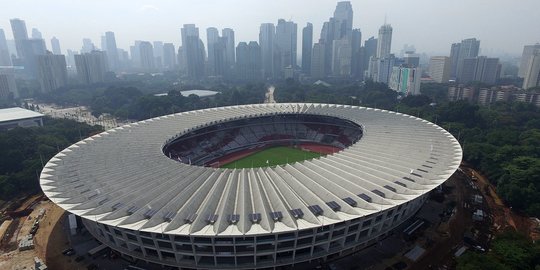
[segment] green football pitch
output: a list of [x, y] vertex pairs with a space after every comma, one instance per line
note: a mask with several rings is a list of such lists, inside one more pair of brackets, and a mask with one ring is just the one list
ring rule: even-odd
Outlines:
[[322, 155], [315, 152], [311, 152], [289, 147], [279, 146], [277, 147], [268, 148], [237, 160], [221, 166], [223, 168], [242, 168], [265, 167], [285, 164], [294, 162], [304, 160], [320, 157]]

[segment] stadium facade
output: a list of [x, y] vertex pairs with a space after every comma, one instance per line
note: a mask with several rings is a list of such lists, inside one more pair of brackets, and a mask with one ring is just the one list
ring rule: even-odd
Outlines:
[[[90, 233], [105, 244], [127, 256], [184, 269], [240, 269], [269, 268], [324, 260], [356, 251], [376, 242], [414, 214], [427, 198], [427, 194], [448, 179], [457, 170], [462, 158], [462, 150], [457, 140], [441, 127], [419, 118], [391, 111], [342, 105], [293, 103], [279, 103], [223, 107], [173, 114], [130, 124], [95, 135], [66, 148], [50, 160], [41, 173], [41, 188], [50, 199], [64, 209], [81, 217]], [[339, 148], [340, 152], [286, 165], [244, 169], [230, 169], [214, 168], [221, 158], [242, 151], [283, 144], [294, 146], [312, 144]]]

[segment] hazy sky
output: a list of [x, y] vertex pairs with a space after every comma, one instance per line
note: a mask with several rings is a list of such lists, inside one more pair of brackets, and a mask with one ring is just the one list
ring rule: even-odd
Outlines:
[[[173, 42], [176, 46], [180, 45], [180, 29], [183, 24], [194, 23], [199, 27], [201, 37], [206, 44], [206, 28], [214, 26], [219, 29], [229, 27], [235, 30], [236, 42], [258, 40], [259, 24], [266, 22], [277, 23], [278, 18], [291, 19], [298, 24], [298, 34], [300, 40], [302, 28], [308, 21], [314, 24], [314, 41], [319, 38], [322, 23], [332, 17], [337, 1], [318, 0], [114, 0], [1, 0], [10, 4], [2, 3], [0, 11], [0, 28], [4, 29], [8, 39], [13, 39], [9, 19], [15, 17], [25, 20], [30, 36], [32, 27], [41, 30], [50, 50], [50, 38], [55, 36], [59, 39], [64, 53], [67, 48], [80, 50], [83, 37], [91, 38], [95, 45], [100, 47], [100, 36], [106, 31], [115, 31], [118, 47], [126, 49], [136, 40]], [[472, 36], [481, 40], [481, 52], [491, 55], [502, 53], [520, 54], [524, 45], [540, 42], [540, 0], [352, 0], [354, 15], [353, 26], [362, 30], [363, 40], [375, 35], [387, 16], [387, 22], [393, 26], [392, 52], [399, 53], [405, 43], [414, 45], [419, 53], [449, 54], [450, 44]], [[299, 52], [302, 45], [299, 41]]]

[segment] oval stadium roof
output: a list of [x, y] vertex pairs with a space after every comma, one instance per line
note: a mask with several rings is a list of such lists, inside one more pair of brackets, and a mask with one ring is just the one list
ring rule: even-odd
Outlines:
[[[221, 235], [264, 234], [310, 228], [331, 224], [375, 213], [412, 200], [430, 191], [448, 179], [458, 167], [462, 158], [462, 150], [456, 139], [441, 127], [416, 117], [384, 110], [342, 105], [291, 103], [277, 103], [222, 107], [167, 115], [119, 127], [88, 138], [65, 149], [50, 160], [42, 171], [40, 181], [42, 189], [51, 200], [66, 210], [91, 220], [128, 229], [186, 235]], [[162, 153], [162, 146], [168, 141], [195, 128], [228, 120], [282, 113], [317, 114], [339, 117], [350, 120], [362, 126], [364, 133], [362, 139], [351, 146], [335, 154], [282, 166], [245, 169], [223, 169], [194, 166], [171, 160]]]

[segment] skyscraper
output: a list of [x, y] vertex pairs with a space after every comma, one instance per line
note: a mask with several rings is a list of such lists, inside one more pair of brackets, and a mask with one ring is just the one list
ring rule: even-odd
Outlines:
[[221, 74], [217, 74], [217, 70], [219, 69], [216, 65], [217, 61], [216, 56], [216, 47], [219, 47], [217, 42], [220, 42], [220, 38], [218, 29], [214, 27], [209, 27], [211, 28], [207, 28], [207, 46], [208, 54], [207, 52], [208, 60], [207, 71], [210, 76], [223, 75]]
[[12, 66], [12, 63], [8, 47], [4, 32], [1, 28], [0, 30], [0, 67], [3, 66]]
[[49, 54], [37, 56], [38, 70], [38, 78], [40, 85], [42, 93], [46, 93], [64, 86], [67, 85], [67, 70], [65, 57], [66, 56], [62, 55]]
[[34, 39], [43, 39], [42, 34], [38, 29], [34, 28], [32, 28], [32, 32], [31, 37]]
[[518, 73], [518, 77], [523, 78], [525, 78], [527, 72], [529, 67], [529, 62], [535, 51], [540, 49], [540, 44], [536, 43], [538, 44], [532, 45], [528, 45], [524, 46], [519, 68]]
[[23, 46], [22, 41], [28, 39], [28, 35], [26, 26], [25, 21], [16, 18], [10, 20], [10, 22], [16, 47], [17, 54], [18, 58], [24, 58]]
[[324, 41], [320, 40], [319, 42], [314, 44], [313, 47], [312, 53], [311, 68], [311, 77], [315, 79], [325, 78], [326, 74], [326, 50], [325, 46]]
[[235, 62], [236, 62], [235, 49], [235, 34], [233, 29], [229, 28], [225, 28], [223, 29], [222, 30], [222, 36], [225, 46], [225, 75], [229, 76], [234, 68]]
[[257, 81], [262, 78], [261, 61], [261, 51], [260, 47], [256, 41], [252, 41], [248, 44], [245, 42], [240, 42], [236, 49], [236, 57], [237, 61], [236, 65], [237, 79], [241, 81]]
[[363, 63], [364, 59], [364, 48], [362, 48], [362, 37], [360, 29], [353, 29], [352, 33], [351, 46], [352, 51], [351, 54], [351, 74], [353, 78], [362, 80], [364, 76], [364, 67]]
[[81, 49], [81, 53], [89, 53], [97, 49], [91, 40], [92, 39], [87, 38], [83, 38], [83, 45]]
[[450, 78], [451, 62], [450, 58], [445, 56], [435, 56], [430, 58], [429, 69], [429, 74], [432, 79], [436, 82], [440, 83], [444, 83], [448, 82]]
[[352, 6], [350, 1], [342, 1], [338, 2], [336, 8], [334, 12], [334, 18], [336, 22], [337, 32], [335, 38], [337, 39], [341, 39], [345, 38], [350, 39], [352, 33], [353, 17], [353, 13]]
[[489, 58], [485, 56], [466, 58], [461, 61], [461, 74], [459, 78], [459, 83], [468, 83], [474, 81], [482, 82], [489, 84], [495, 84], [499, 78], [500, 72], [500, 66], [498, 58]]
[[259, 39], [259, 43], [261, 50], [261, 61], [263, 76], [266, 79], [274, 77], [274, 47], [275, 31], [275, 27], [273, 23], [264, 23], [260, 25]]
[[351, 60], [352, 56], [351, 41], [348, 39], [340, 39], [338, 40], [334, 40], [332, 46], [333, 49], [332, 54], [332, 75], [340, 77], [345, 77], [351, 75]]
[[18, 98], [19, 96], [15, 78], [13, 73], [13, 69], [11, 68], [0, 68], [0, 100], [3, 100], [8, 99], [11, 97]]
[[529, 58], [529, 62], [525, 71], [525, 76], [523, 84], [523, 89], [528, 89], [534, 87], [540, 86], [540, 49], [536, 49]]
[[451, 67], [450, 74], [450, 78], [455, 79], [457, 78], [457, 68], [459, 60], [459, 52], [461, 44], [462, 43], [453, 43], [451, 46], [450, 57]]
[[176, 67], [176, 53], [174, 45], [171, 43], [164, 43], [163, 46], [163, 66], [165, 70], [174, 70]]
[[161, 41], [154, 41], [153, 44], [153, 52], [155, 65], [156, 69], [161, 70], [163, 67], [163, 42]]
[[421, 72], [420, 68], [414, 67], [416, 68], [407, 67], [401, 66], [403, 67], [392, 67], [392, 74], [389, 83], [389, 88], [395, 91], [404, 95], [420, 95], [420, 84]]
[[115, 36], [114, 32], [108, 31], [109, 32], [105, 32], [105, 46], [104, 50], [106, 51], [107, 55], [109, 68], [112, 70], [116, 70], [120, 67], [119, 63], [118, 50], [115, 38]]
[[279, 77], [283, 77], [284, 68], [290, 67], [294, 69], [297, 65], [297, 24], [291, 21], [286, 21], [283, 19], [279, 19], [276, 27], [275, 38], [275, 49], [274, 54], [276, 55], [274, 65], [275, 70], [273, 75], [279, 75]]
[[378, 40], [373, 37], [368, 38], [370, 39], [365, 40], [364, 45], [363, 67], [364, 71], [364, 75], [365, 77], [368, 70], [369, 70], [370, 60], [371, 59], [376, 57]]
[[37, 63], [37, 56], [46, 54], [46, 50], [45, 43], [43, 39], [27, 39], [21, 41], [24, 58], [22, 62], [24, 66], [25, 72], [28, 75], [37, 78], [38, 74]]
[[51, 46], [53, 54], [60, 55], [61, 53], [61, 49], [59, 41], [56, 37], [53, 37], [51, 40]]
[[462, 40], [459, 46], [459, 51], [457, 59], [456, 76], [457, 80], [461, 82], [464, 75], [463, 64], [464, 66], [464, 59], [469, 58], [474, 58], [478, 56], [479, 52], [480, 41], [475, 38], [472, 38], [468, 39]]
[[155, 70], [155, 60], [153, 52], [153, 47], [151, 43], [147, 41], [142, 41], [139, 45], [140, 65], [143, 70], [147, 72], [150, 72]]
[[101, 51], [93, 51], [89, 53], [85, 53], [78, 55], [74, 55], [77, 73], [81, 83], [88, 84], [103, 82], [105, 81], [105, 74], [108, 70], [108, 61], [105, 52]]
[[201, 79], [204, 75], [205, 68], [204, 67], [205, 53], [203, 44], [199, 37], [199, 29], [193, 24], [184, 24], [183, 28], [181, 29], [183, 57], [185, 57], [187, 72], [188, 77], [196, 80]]
[[303, 28], [302, 33], [302, 70], [304, 74], [310, 74], [311, 66], [312, 49], [313, 43], [313, 24], [308, 22], [306, 26]]
[[378, 34], [377, 52], [376, 55], [377, 58], [385, 58], [389, 56], [391, 52], [392, 31], [393, 31], [392, 27], [388, 24], [384, 24], [384, 25], [380, 27]]

